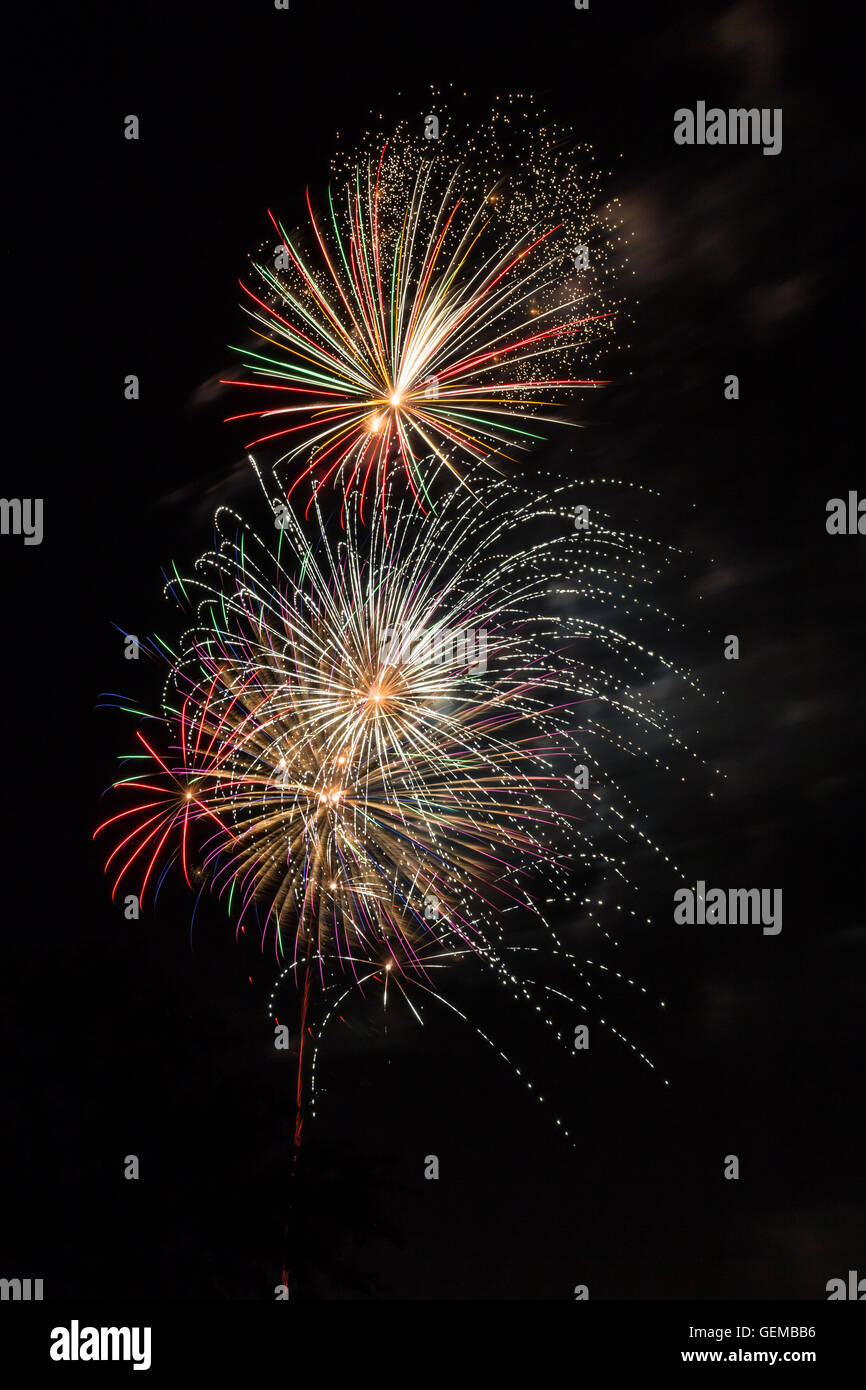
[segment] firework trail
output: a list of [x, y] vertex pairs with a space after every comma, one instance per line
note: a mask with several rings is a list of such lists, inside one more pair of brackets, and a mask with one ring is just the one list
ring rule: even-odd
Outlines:
[[252, 261], [253, 285], [240, 281], [254, 335], [249, 347], [239, 349], [247, 379], [223, 383], [256, 394], [255, 407], [228, 418], [262, 422], [247, 446], [280, 448], [291, 495], [305, 478], [360, 491], [361, 503], [378, 493], [383, 513], [387, 477], [399, 472], [422, 509], [430, 506], [430, 468], [462, 480], [474, 461], [504, 472], [543, 437], [543, 429], [579, 391], [606, 383], [586, 371], [612, 336], [614, 308], [608, 285], [610, 255], [618, 238], [600, 204], [599, 177], [585, 148], [523, 101], [496, 108], [488, 124], [472, 133], [431, 141], [406, 125], [334, 167], [332, 184], [318, 207], [307, 190], [304, 224], [292, 233], [269, 212], [277, 242]]

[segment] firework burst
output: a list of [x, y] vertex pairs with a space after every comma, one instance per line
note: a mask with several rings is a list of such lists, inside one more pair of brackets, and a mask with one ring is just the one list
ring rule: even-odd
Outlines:
[[[475, 957], [526, 1003], [551, 1002], [545, 982], [524, 976], [508, 934], [510, 923], [530, 918], [547, 929], [550, 947], [586, 981], [586, 973], [549, 923], [547, 903], [582, 901], [580, 915], [609, 935], [610, 906], [598, 890], [591, 901], [576, 888], [589, 865], [629, 898], [629, 846], [638, 840], [667, 863], [625, 796], [618, 800], [602, 767], [607, 746], [659, 761], [660, 741], [674, 758], [683, 751], [668, 717], [642, 689], [652, 670], [692, 685], [691, 678], [604, 615], [604, 608], [658, 621], [651, 580], [676, 557], [673, 551], [618, 530], [600, 509], [587, 529], [572, 486], [552, 482], [539, 497], [477, 469], [469, 490], [450, 489], [434, 516], [423, 520], [412, 498], [396, 487], [386, 493], [386, 516], [362, 523], [360, 495], [347, 500], [341, 527], [317, 509], [311, 524], [284, 502], [278, 483], [266, 487], [271, 523], [264, 537], [227, 508], [217, 513], [215, 547], [167, 589], [193, 619], [176, 648], [157, 646], [169, 666], [161, 712], [138, 735], [137, 765], [111, 789], [124, 805], [96, 831], [116, 840], [107, 861], [115, 892], [137, 875], [139, 897], [156, 890], [174, 862], [200, 893], [209, 889], [223, 901], [239, 929], [253, 923], [288, 972], [306, 964], [305, 1006], [312, 966], [326, 991], [378, 982], [409, 999], [413, 990], [442, 998], [431, 982], [431, 967]], [[639, 918], [636, 897], [616, 909]]]
[[522, 109], [496, 110], [488, 126], [473, 134], [428, 140], [404, 124], [353, 162], [342, 160], [320, 208], [306, 192], [306, 224], [291, 232], [269, 212], [278, 242], [251, 263], [256, 287], [241, 283], [255, 338], [240, 352], [248, 378], [237, 384], [265, 399], [231, 419], [259, 419], [264, 427], [247, 445], [280, 448], [290, 496], [305, 478], [321, 484], [339, 480], [346, 495], [358, 488], [361, 500], [378, 491], [384, 512], [386, 480], [393, 470], [402, 475], [422, 509], [430, 505], [429, 474], [442, 469], [460, 480], [475, 461], [501, 472], [544, 437], [543, 428], [577, 392], [606, 383], [586, 371], [612, 333], [614, 308], [608, 292], [608, 264], [616, 236], [608, 210], [601, 209], [598, 172], [571, 134]]

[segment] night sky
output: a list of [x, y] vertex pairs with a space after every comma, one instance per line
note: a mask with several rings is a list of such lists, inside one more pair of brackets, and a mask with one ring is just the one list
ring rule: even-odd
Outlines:
[[[824, 1299], [826, 1280], [864, 1266], [863, 1017], [863, 538], [826, 534], [826, 500], [866, 486], [862, 465], [861, 232], [849, 193], [860, 150], [844, 36], [811, 7], [807, 26], [771, 2], [693, 5], [532, 4], [329, 5], [293, 0], [287, 14], [257, 4], [40, 7], [40, 30], [23, 36], [6, 184], [13, 210], [6, 332], [17, 383], [7, 399], [3, 495], [45, 498], [43, 545], [0, 537], [5, 642], [2, 1029], [4, 1116], [0, 1274], [41, 1275], [48, 1295], [270, 1300], [279, 1277], [292, 1130], [294, 1066], [274, 1050], [265, 1012], [274, 969], [213, 904], [202, 907], [190, 941], [190, 895], [176, 884], [134, 923], [112, 905], [92, 836], [128, 725], [98, 706], [101, 692], [137, 687], [115, 626], [143, 634], [170, 621], [161, 568], [207, 548], [214, 504], [256, 499], [215, 381], [231, 363], [225, 344], [239, 339], [237, 279], [268, 232], [266, 208], [299, 220], [305, 185], [324, 186], [335, 134], [425, 113], [430, 83], [470, 93], [462, 108], [482, 118], [496, 93], [532, 91], [593, 146], [632, 240], [620, 283], [631, 314], [614, 384], [583, 402], [575, 453], [544, 456], [561, 468], [646, 483], [660, 496], [619, 495], [619, 521], [682, 546], [689, 558], [662, 598], [685, 624], [670, 648], [718, 700], [683, 707], [682, 736], [727, 777], [715, 792], [625, 769], [623, 784], [694, 883], [784, 887], [784, 931], [776, 938], [749, 927], [677, 927], [669, 892], [647, 888], [657, 925], [621, 931], [617, 964], [667, 1002], [663, 1013], [612, 989], [611, 1018], [659, 1062], [667, 1089], [616, 1042], [599, 1040], [582, 1069], [556, 1066], [542, 1041], [472, 969], [448, 987], [538, 1075], [577, 1139], [573, 1151], [505, 1069], [450, 1015], [429, 1011], [425, 1027], [356, 1003], [323, 1051], [321, 1103], [302, 1140], [295, 1262], [302, 1299], [571, 1299], [578, 1283], [595, 1299]], [[784, 109], [784, 145], [777, 158], [752, 147], [680, 148], [673, 143], [673, 111], [697, 102]], [[580, 952], [610, 962], [599, 946], [563, 908], [556, 924]], [[740, 662], [722, 660], [724, 634], [740, 635]], [[141, 376], [142, 400], [123, 401], [126, 373]], [[140, 1155], [142, 1179], [123, 1181], [125, 1154]], [[123, 140], [123, 117], [140, 115], [142, 140]], [[723, 1180], [723, 1157], [739, 1155], [741, 1180]], [[424, 1181], [423, 1157], [439, 1155], [441, 1180]], [[739, 375], [741, 400], [723, 400], [726, 374]]]

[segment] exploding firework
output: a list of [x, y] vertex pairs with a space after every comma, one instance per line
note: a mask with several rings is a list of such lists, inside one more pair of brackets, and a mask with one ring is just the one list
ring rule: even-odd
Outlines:
[[[275, 485], [265, 486], [271, 523], [264, 537], [227, 508], [217, 513], [215, 547], [198, 561], [190, 578], [173, 577], [168, 590], [193, 619], [176, 648], [155, 646], [169, 666], [161, 712], [139, 734], [138, 761], [111, 791], [125, 803], [97, 831], [115, 837], [107, 862], [115, 893], [135, 877], [139, 897], [155, 892], [174, 862], [190, 883], [221, 898], [239, 930], [253, 923], [287, 972], [305, 968], [305, 1011], [313, 967], [324, 990], [363, 987], [371, 979], [411, 1000], [420, 990], [441, 999], [430, 970], [474, 956], [528, 1003], [545, 984], [520, 977], [508, 925], [526, 917], [545, 927], [551, 950], [582, 974], [549, 918], [549, 905], [582, 900], [581, 915], [609, 936], [610, 903], [599, 889], [591, 901], [578, 890], [588, 866], [629, 894], [629, 845], [636, 840], [669, 863], [604, 771], [605, 749], [619, 747], [659, 762], [658, 747], [682, 751], [669, 717], [642, 688], [653, 671], [683, 682], [691, 679], [632, 635], [643, 617], [658, 622], [650, 581], [676, 554], [617, 529], [603, 510], [575, 504], [575, 488], [558, 481], [536, 496], [479, 469], [426, 519], [399, 487], [386, 493], [386, 514], [362, 523], [360, 495], [346, 501], [340, 525], [317, 509], [309, 527]], [[639, 917], [636, 897], [615, 909]]]
[[462, 479], [475, 461], [502, 472], [543, 438], [543, 429], [579, 391], [606, 383], [586, 373], [613, 332], [614, 306], [609, 289], [611, 253], [618, 239], [612, 212], [601, 204], [599, 176], [586, 149], [523, 102], [496, 110], [489, 124], [475, 133], [425, 139], [421, 127], [403, 126], [356, 157], [334, 165], [332, 185], [319, 206], [306, 194], [306, 223], [292, 233], [270, 212], [277, 241], [252, 262], [255, 288], [240, 281], [255, 337], [241, 353], [248, 377], [239, 384], [265, 400], [230, 419], [259, 419], [265, 428], [246, 445], [279, 447], [290, 496], [306, 477], [321, 485], [338, 481], [347, 495], [357, 488], [362, 501], [378, 492], [384, 509], [386, 479], [396, 470], [422, 508], [429, 506], [431, 471]]

